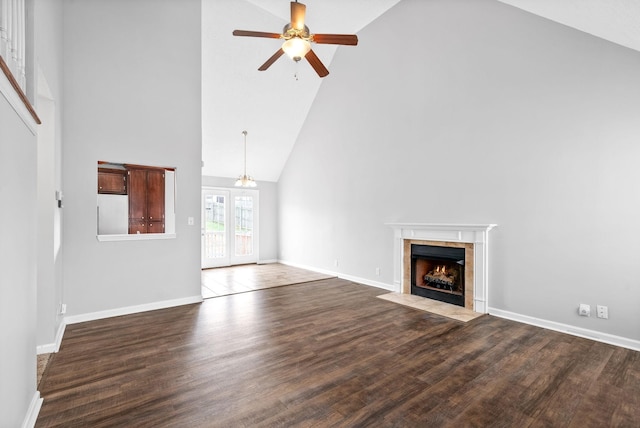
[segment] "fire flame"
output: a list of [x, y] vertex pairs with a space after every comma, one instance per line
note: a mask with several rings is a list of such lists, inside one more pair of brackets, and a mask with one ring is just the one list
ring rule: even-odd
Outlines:
[[435, 272], [437, 273], [446, 274], [446, 266], [442, 265], [444, 266], [437, 266]]

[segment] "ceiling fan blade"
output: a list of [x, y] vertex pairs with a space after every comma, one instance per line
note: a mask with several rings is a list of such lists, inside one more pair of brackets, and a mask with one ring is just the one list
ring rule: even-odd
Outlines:
[[306, 7], [304, 4], [296, 2], [291, 2], [291, 28], [298, 30], [304, 30], [305, 22], [304, 24], [305, 19]]
[[260, 71], [264, 71], [268, 69], [278, 58], [284, 54], [284, 50], [280, 48], [277, 52], [268, 59], [258, 70]]
[[314, 50], [309, 50], [305, 57], [310, 64], [321, 78], [327, 76], [329, 73], [328, 69], [324, 65], [313, 51]]
[[252, 37], [273, 38], [277, 38], [275, 39], [281, 38], [281, 34], [277, 33], [260, 32], [256, 31], [234, 30], [233, 33], [234, 36], [245, 36]]
[[321, 44], [353, 45], [352, 46], [358, 45], [358, 39], [357, 35], [331, 34], [313, 34], [311, 40], [316, 43]]

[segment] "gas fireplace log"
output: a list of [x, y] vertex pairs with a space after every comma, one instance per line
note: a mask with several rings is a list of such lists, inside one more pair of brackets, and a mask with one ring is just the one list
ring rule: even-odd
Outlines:
[[451, 287], [455, 284], [455, 279], [439, 273], [432, 274], [430, 273], [431, 274], [426, 274], [424, 277], [425, 282], [429, 283], [429, 282], [442, 284]]

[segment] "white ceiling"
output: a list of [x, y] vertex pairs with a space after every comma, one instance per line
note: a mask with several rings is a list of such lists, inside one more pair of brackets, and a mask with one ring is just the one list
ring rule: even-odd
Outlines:
[[498, 0], [505, 3], [557, 22], [635, 50], [640, 51], [640, 1], [636, 0]]
[[[203, 175], [223, 177], [236, 177], [243, 172], [243, 130], [247, 130], [247, 172], [259, 181], [277, 181], [322, 81], [306, 61], [295, 63], [284, 55], [265, 72], [256, 70], [279, 48], [282, 42], [275, 39], [231, 36], [234, 29], [281, 33], [284, 25], [290, 21], [290, 4], [285, 0], [203, 0], [203, 103]], [[312, 33], [355, 34], [400, 0], [307, 0], [306, 23]], [[313, 45], [313, 50], [331, 73], [331, 63], [336, 47], [331, 45]], [[339, 75], [330, 74], [323, 79], [339, 78]], [[358, 49], [348, 45], [340, 49]]]
[[[264, 73], [256, 69], [280, 48], [280, 40], [231, 36], [234, 29], [274, 32], [279, 33], [289, 20], [289, 0], [202, 0], [203, 96], [203, 175], [223, 177], [236, 177], [243, 172], [243, 130], [247, 130], [247, 172], [259, 181], [277, 181], [322, 81], [305, 61], [296, 64], [284, 55]], [[505, 3], [630, 48], [640, 51], [640, 0], [498, 0]], [[307, 11], [306, 22], [312, 33], [330, 33], [355, 34], [399, 2], [401, 0], [306, 0]], [[314, 50], [331, 73], [331, 62], [337, 47], [328, 45], [313, 45]], [[338, 74], [330, 74], [323, 79], [340, 79]], [[338, 49], [357, 49], [357, 47], [345, 46]]]

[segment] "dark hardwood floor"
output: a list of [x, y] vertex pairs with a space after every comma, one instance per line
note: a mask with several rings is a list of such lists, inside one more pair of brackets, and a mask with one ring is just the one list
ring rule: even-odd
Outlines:
[[44, 399], [36, 427], [292, 427], [362, 427], [640, 427], [640, 353], [486, 315], [466, 324], [376, 298], [385, 291], [336, 279], [331, 279], [208, 299], [202, 303], [67, 326], [60, 351], [52, 356], [39, 387]]

